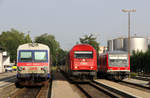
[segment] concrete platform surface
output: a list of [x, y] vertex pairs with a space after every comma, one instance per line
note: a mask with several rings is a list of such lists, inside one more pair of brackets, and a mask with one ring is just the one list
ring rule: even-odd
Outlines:
[[74, 90], [71, 86], [71, 85], [64, 77], [61, 73], [55, 73], [54, 75], [54, 79], [52, 83], [52, 87], [51, 98], [81, 98], [81, 96], [77, 93], [78, 92]]
[[150, 98], [150, 93], [142, 91], [143, 90], [140, 90], [133, 88], [127, 86], [121, 85], [117, 83], [103, 79], [98, 79], [100, 80], [95, 80], [100, 83], [101, 83], [110, 87], [121, 91], [133, 96], [137, 98]]
[[136, 79], [129, 78], [125, 79], [123, 81], [136, 84], [141, 85], [147, 87], [149, 87], [148, 83], [150, 82], [141, 80]]

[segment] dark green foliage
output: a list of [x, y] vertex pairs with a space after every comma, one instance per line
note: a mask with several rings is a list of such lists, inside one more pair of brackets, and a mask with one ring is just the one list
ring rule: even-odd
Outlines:
[[98, 54], [99, 48], [99, 44], [96, 40], [96, 37], [92, 34], [89, 35], [85, 35], [84, 38], [80, 38], [80, 43], [85, 44], [89, 44], [95, 48]]
[[17, 53], [17, 49], [19, 45], [26, 43], [32, 42], [32, 41], [29, 35], [26, 35], [22, 32], [20, 32], [14, 29], [9, 30], [11, 31], [2, 32], [2, 34], [0, 36], [0, 45], [4, 50], [8, 51], [8, 52], [10, 55], [10, 59], [12, 62], [16, 60]]
[[136, 51], [138, 52], [133, 52], [133, 55], [131, 57], [131, 64], [130, 62], [131, 67], [131, 71], [134, 72], [139, 72], [150, 73], [150, 48], [148, 51], [144, 53], [142, 52]]
[[65, 51], [61, 49], [58, 49], [56, 59], [57, 57], [57, 64], [60, 65], [65, 65], [66, 59], [66, 57], [68, 53], [68, 51]]

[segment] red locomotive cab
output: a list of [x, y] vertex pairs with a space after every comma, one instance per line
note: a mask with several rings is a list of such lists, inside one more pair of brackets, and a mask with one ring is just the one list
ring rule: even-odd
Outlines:
[[79, 45], [75, 45], [71, 50], [69, 54], [70, 58], [69, 57], [70, 66], [69, 64], [70, 69], [69, 69], [72, 75], [75, 76], [82, 76], [87, 75], [85, 76], [90, 76], [94, 77], [96, 75], [97, 67], [97, 59], [96, 50], [91, 46], [87, 44], [77, 44]]
[[93, 59], [93, 51], [75, 51], [74, 54], [74, 61], [72, 65], [72, 69], [75, 70], [96, 70], [97, 68], [97, 66], [95, 66], [95, 61], [94, 60], [96, 59]]

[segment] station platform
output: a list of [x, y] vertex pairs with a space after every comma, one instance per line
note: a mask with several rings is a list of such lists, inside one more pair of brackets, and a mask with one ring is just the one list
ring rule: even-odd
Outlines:
[[123, 80], [123, 81], [136, 84], [143, 86], [148, 87], [150, 86], [149, 83], [149, 81], [140, 80], [136, 79], [128, 78], [126, 79]]
[[111, 81], [103, 80], [105, 79], [101, 79], [99, 80], [95, 80], [98, 82], [104, 85], [106, 85], [117, 90], [124, 92], [135, 97], [136, 98], [149, 98], [150, 97], [150, 93], [140, 90], [126, 86], [122, 85], [119, 84]]
[[52, 82], [52, 85], [51, 98], [81, 98], [81, 97], [77, 92], [76, 90], [71, 87], [71, 85], [60, 72], [56, 72], [54, 75], [54, 78]]

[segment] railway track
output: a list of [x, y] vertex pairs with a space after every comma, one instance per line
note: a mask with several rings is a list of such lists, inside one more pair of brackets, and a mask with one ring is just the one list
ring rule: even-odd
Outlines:
[[84, 98], [86, 97], [89, 98], [101, 98], [99, 97], [106, 98], [125, 98], [123, 97], [128, 98], [135, 98], [135, 97], [130, 95], [126, 93], [112, 88], [106, 85], [101, 84], [95, 81], [87, 82], [73, 82], [73, 80], [69, 79], [65, 74], [63, 71], [62, 73], [73, 86], [74, 84], [76, 88], [77, 87], [84, 96]]
[[18, 90], [15, 85], [16, 77], [14, 76], [8, 76], [10, 77], [1, 78], [0, 81], [0, 97], [3, 98], [8, 98], [9, 95], [10, 97], [10, 95]]
[[150, 77], [146, 77], [139, 76], [135, 77], [131, 77], [131, 78], [140, 80], [149, 81], [150, 81]]
[[41, 87], [36, 87], [32, 88], [23, 88], [14, 93], [15, 94], [10, 97], [12, 98], [36, 98], [36, 97], [40, 91]]
[[111, 97], [113, 94], [114, 97], [112, 98], [137, 98], [134, 96], [130, 95], [125, 92], [121, 91], [117, 89], [115, 89], [109, 86], [110, 85], [105, 85], [100, 83], [96, 81], [93, 81], [93, 83], [97, 84], [97, 86], [102, 88], [105, 92], [107, 92], [111, 94]]
[[124, 81], [117, 82], [119, 83], [119, 84], [127, 86], [133, 88], [137, 89], [150, 93], [150, 87], [143, 86], [139, 84], [132, 83]]
[[106, 98], [125, 98], [123, 97], [128, 98], [136, 98], [133, 96], [128, 94], [121, 91], [117, 90], [105, 85], [103, 85], [95, 81], [91, 82], [85, 83], [77, 83], [75, 84], [77, 88], [79, 88], [82, 93], [84, 93], [84, 95], [88, 98], [97, 98], [101, 97]]
[[0, 83], [0, 89], [10, 84], [15, 83], [16, 79], [16, 77], [12, 77], [10, 78], [1, 80]]
[[21, 88], [15, 92], [15, 93], [10, 96], [12, 98], [50, 98], [51, 93], [50, 95], [51, 91], [51, 81], [49, 82], [43, 86], [29, 87]]
[[46, 86], [31, 87], [17, 88], [15, 82], [16, 82], [16, 78], [15, 76], [11, 76], [8, 78], [9, 77], [1, 78], [0, 81], [0, 98], [50, 98], [51, 94], [51, 92], [52, 80], [49, 81], [44, 83], [45, 85]]
[[113, 94], [111, 94], [111, 93], [104, 90], [100, 87], [99, 87], [96, 85], [92, 83], [78, 83], [80, 84], [75, 84], [77, 88], [79, 88], [80, 91], [88, 98], [100, 98], [98, 97], [107, 98], [117, 98], [120, 97]]
[[20, 89], [18, 88], [16, 88], [15, 83], [11, 83], [6, 86], [0, 88], [0, 98], [8, 98], [14, 93], [18, 90]]
[[45, 86], [31, 87], [17, 88], [15, 84], [16, 80], [16, 78], [14, 77], [12, 77], [8, 79], [3, 79], [3, 81], [0, 81], [0, 98], [50, 98], [51, 94], [51, 90], [52, 80], [51, 80], [47, 82], [45, 82]]

